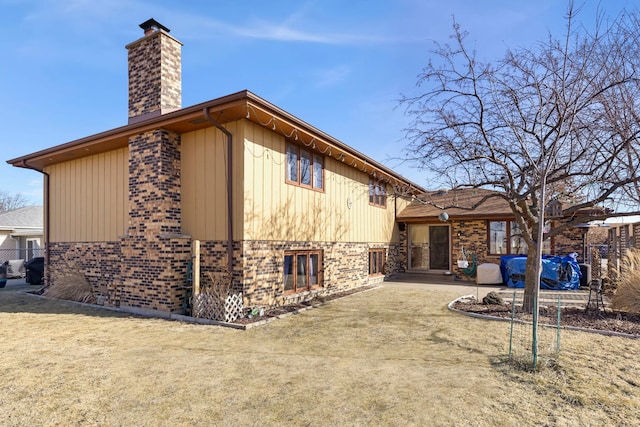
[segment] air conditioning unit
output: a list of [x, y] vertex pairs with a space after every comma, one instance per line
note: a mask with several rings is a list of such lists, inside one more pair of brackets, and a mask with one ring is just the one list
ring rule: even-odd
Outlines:
[[588, 286], [592, 279], [591, 266], [591, 264], [582, 263], [584, 264], [579, 264], [581, 274], [580, 283], [580, 287], [588, 287]]

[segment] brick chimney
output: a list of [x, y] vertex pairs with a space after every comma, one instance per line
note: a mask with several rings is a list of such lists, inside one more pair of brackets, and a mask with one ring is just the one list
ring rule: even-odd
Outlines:
[[[140, 309], [173, 312], [182, 310], [183, 292], [178, 284], [185, 283], [188, 263], [191, 258], [191, 238], [182, 233], [181, 180], [181, 135], [176, 131], [160, 128], [150, 129], [129, 136], [128, 213], [127, 233], [120, 240], [120, 304]], [[129, 123], [134, 123], [181, 108], [181, 43], [168, 34], [169, 30], [151, 18], [140, 26], [144, 31], [143, 37], [127, 46], [129, 59]]]
[[173, 111], [181, 108], [181, 51], [182, 43], [168, 34], [170, 30], [159, 23], [152, 18], [139, 25], [144, 30], [144, 36], [138, 40], [126, 46], [128, 53], [129, 97], [129, 123], [133, 123]]

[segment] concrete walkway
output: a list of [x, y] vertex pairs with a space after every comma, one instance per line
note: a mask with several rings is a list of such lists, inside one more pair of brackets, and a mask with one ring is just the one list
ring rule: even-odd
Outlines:
[[[524, 289], [511, 288], [501, 285], [478, 285], [469, 279], [456, 280], [454, 276], [447, 276], [440, 274], [412, 273], [405, 273], [393, 279], [384, 282], [384, 287], [424, 290], [440, 290], [454, 292], [460, 295], [474, 295], [479, 301], [490, 292], [494, 291], [506, 301], [512, 302], [516, 292], [516, 304], [522, 304]], [[546, 290], [540, 290], [540, 305], [557, 305], [560, 298], [560, 305], [585, 308], [589, 300], [589, 290], [579, 289], [566, 291]], [[604, 298], [605, 306], [609, 302]], [[593, 300], [596, 295], [592, 295]]]

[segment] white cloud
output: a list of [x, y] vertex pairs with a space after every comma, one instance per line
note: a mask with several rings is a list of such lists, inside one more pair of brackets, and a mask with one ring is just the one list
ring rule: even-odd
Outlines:
[[314, 73], [314, 82], [315, 86], [323, 88], [337, 85], [345, 81], [352, 72], [352, 68], [350, 65], [343, 64], [331, 68], [327, 68], [318, 70]]

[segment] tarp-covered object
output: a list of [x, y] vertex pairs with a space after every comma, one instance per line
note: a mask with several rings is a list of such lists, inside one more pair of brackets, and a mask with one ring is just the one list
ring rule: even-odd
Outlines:
[[[566, 256], [564, 257], [555, 256], [551, 257], [544, 257], [542, 261], [542, 267], [540, 289], [559, 290], [574, 290], [579, 288], [581, 275], [580, 268], [574, 256]], [[525, 284], [525, 279], [526, 263], [527, 257], [519, 256], [501, 257], [501, 268], [505, 283], [508, 287], [519, 288], [524, 288]]]

